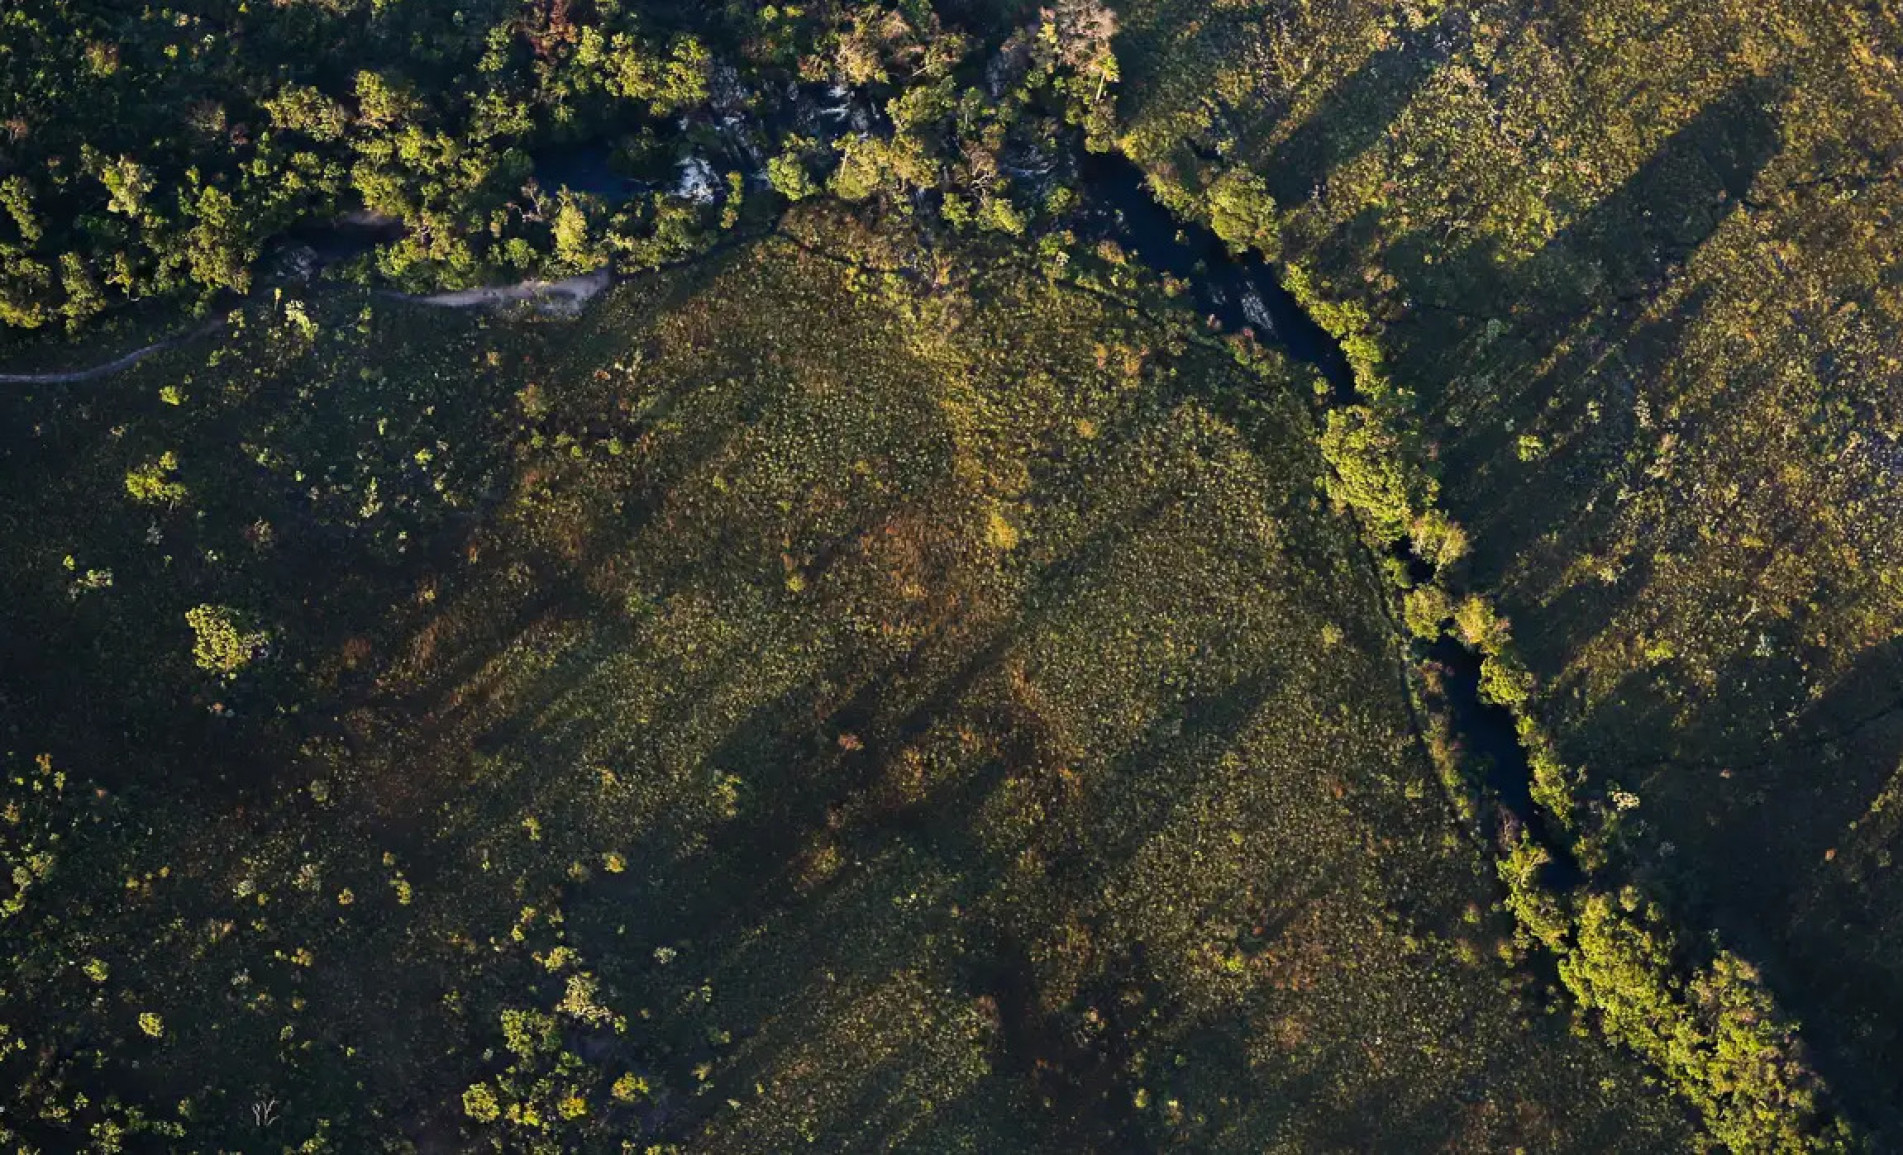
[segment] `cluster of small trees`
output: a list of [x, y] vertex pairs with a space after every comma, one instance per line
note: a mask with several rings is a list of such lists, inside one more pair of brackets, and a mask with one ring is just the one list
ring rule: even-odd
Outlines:
[[1626, 1046], [1667, 1073], [1676, 1088], [1699, 1109], [1712, 1136], [1734, 1151], [1853, 1150], [1853, 1137], [1840, 1121], [1829, 1120], [1821, 1101], [1821, 1083], [1807, 1063], [1795, 1024], [1781, 1013], [1754, 967], [1732, 952], [1720, 950], [1708, 962], [1687, 967], [1684, 950], [1659, 910], [1633, 888], [1559, 895], [1541, 883], [1541, 872], [1550, 857], [1524, 833], [1499, 865], [1511, 908], [1526, 931], [1557, 956], [1561, 981], [1609, 1038]]
[[650, 37], [619, 4], [595, 4], [584, 24], [567, 5], [483, 6], [470, 12], [344, 2], [219, 19], [160, 7], [113, 24], [54, 6], [9, 10], [0, 21], [0, 323], [23, 328], [86, 320], [115, 300], [177, 292], [245, 291], [265, 242], [294, 223], [357, 209], [402, 220], [410, 227], [383, 262], [390, 275], [441, 283], [470, 280], [487, 269], [583, 259], [574, 210], [540, 212], [523, 191], [530, 175], [529, 151], [539, 143], [620, 130], [706, 103], [714, 61], [700, 39]]
[[[1750, 963], [1722, 948], [1703, 963], [1687, 957], [1660, 910], [1634, 887], [1608, 893], [1596, 879], [1570, 891], [1551, 886], [1546, 869], [1553, 855], [1516, 822], [1507, 826], [1497, 866], [1511, 909], [1526, 935], [1556, 955], [1561, 981], [1606, 1035], [1654, 1063], [1700, 1111], [1712, 1136], [1735, 1151], [1848, 1150], [1853, 1137], [1823, 1109], [1821, 1081], [1809, 1066], [1794, 1023], [1782, 1014]], [[1356, 514], [1379, 545], [1405, 545], [1438, 571], [1426, 582], [1405, 581], [1401, 602], [1404, 623], [1415, 637], [1432, 641], [1446, 632], [1481, 657], [1480, 695], [1511, 712], [1529, 764], [1531, 797], [1569, 839], [1571, 853], [1590, 871], [1606, 867], [1612, 820], [1606, 807], [1582, 800], [1579, 776], [1560, 761], [1554, 740], [1533, 714], [1536, 680], [1519, 655], [1509, 625], [1485, 595], [1451, 593], [1447, 568], [1465, 552], [1465, 533], [1440, 510], [1438, 484], [1420, 442], [1418, 417], [1405, 393], [1390, 388], [1381, 373], [1378, 344], [1365, 312], [1323, 301], [1301, 270], [1292, 270], [1291, 288], [1344, 346], [1365, 402], [1329, 410], [1319, 444], [1331, 471], [1323, 482], [1333, 498]], [[1632, 803], [1616, 789], [1609, 795], [1615, 809]]]
[[[1100, 0], [1059, 0], [984, 58], [974, 37], [944, 26], [930, 5], [881, 3], [813, 9], [711, 10], [695, 18], [695, 33], [650, 34], [623, 3], [491, 5], [458, 11], [343, 1], [222, 19], [161, 8], [110, 26], [59, 9], [9, 12], [0, 29], [0, 323], [21, 328], [82, 323], [115, 301], [175, 293], [245, 292], [268, 241], [296, 223], [355, 211], [405, 226], [378, 254], [376, 272], [407, 287], [462, 287], [497, 275], [581, 271], [621, 251], [646, 264], [677, 256], [711, 220], [731, 226], [737, 206], [711, 217], [651, 194], [618, 206], [578, 192], [538, 187], [531, 157], [539, 149], [586, 142], [629, 142], [663, 168], [741, 108], [759, 108], [788, 83], [820, 81], [866, 95], [889, 112], [891, 130], [850, 131], [831, 148], [795, 136], [774, 145], [766, 177], [791, 200], [825, 188], [846, 199], [911, 204], [924, 195], [953, 222], [1020, 232], [1038, 205], [1060, 125], [1076, 126], [1093, 148], [1109, 148], [1114, 124], [1115, 16]], [[1244, 199], [1224, 220], [1239, 239], [1259, 238], [1269, 219]], [[740, 199], [736, 173], [726, 199]]]
[[952, 227], [1023, 234], [1040, 212], [1061, 210], [1069, 201], [1058, 173], [1068, 130], [1080, 130], [1086, 146], [1101, 150], [1111, 146], [1117, 67], [1109, 44], [1116, 27], [1114, 15], [1098, 0], [1065, 0], [1017, 30], [988, 56], [978, 55], [975, 39], [944, 27], [930, 9], [897, 11], [868, 6], [836, 37], [832, 53], [821, 62], [835, 82], [862, 90], [884, 107], [891, 131], [844, 134], [829, 149], [810, 139], [792, 138], [768, 166], [775, 189], [794, 201], [824, 190], [848, 202], [876, 201], [904, 214], [924, 209]]

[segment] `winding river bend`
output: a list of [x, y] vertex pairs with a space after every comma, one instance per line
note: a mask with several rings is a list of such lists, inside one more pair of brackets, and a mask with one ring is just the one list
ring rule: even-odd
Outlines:
[[[1281, 284], [1272, 265], [1256, 256], [1235, 254], [1209, 229], [1179, 220], [1149, 194], [1141, 169], [1121, 155], [1092, 155], [1082, 163], [1085, 192], [1099, 208], [1111, 230], [1106, 233], [1150, 268], [1189, 283], [1197, 309], [1229, 333], [1249, 332], [1320, 372], [1335, 404], [1353, 403], [1357, 393], [1352, 369], [1335, 338], [1322, 328]], [[1531, 798], [1531, 766], [1512, 712], [1481, 697], [1481, 655], [1448, 636], [1428, 646], [1413, 642], [1415, 658], [1438, 665], [1451, 724], [1465, 760], [1501, 813], [1532, 836], [1551, 856], [1546, 878], [1561, 889], [1573, 886], [1584, 878], [1567, 842]], [[1419, 563], [1412, 563], [1417, 581], [1431, 577]]]
[[1088, 154], [1081, 173], [1087, 196], [1101, 211], [1110, 229], [1106, 234], [1152, 269], [1189, 284], [1199, 311], [1230, 333], [1250, 332], [1263, 344], [1279, 347], [1298, 361], [1314, 366], [1328, 382], [1335, 403], [1351, 402], [1356, 394], [1352, 369], [1334, 338], [1309, 316], [1279, 281], [1272, 266], [1257, 256], [1237, 256], [1209, 229], [1180, 220], [1149, 194], [1141, 168], [1119, 154]]

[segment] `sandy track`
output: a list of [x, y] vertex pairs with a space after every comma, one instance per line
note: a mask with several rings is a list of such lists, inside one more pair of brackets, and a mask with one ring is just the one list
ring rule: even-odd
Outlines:
[[196, 328], [133, 351], [111, 361], [84, 369], [33, 373], [0, 373], [0, 384], [47, 384], [78, 383], [96, 379], [127, 369], [149, 357], [211, 334], [224, 325], [228, 315], [221, 313]]

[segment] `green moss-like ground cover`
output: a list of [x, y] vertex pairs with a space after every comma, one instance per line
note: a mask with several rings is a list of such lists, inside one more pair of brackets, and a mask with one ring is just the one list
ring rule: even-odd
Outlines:
[[[97, 1124], [178, 1127], [192, 1146], [494, 1142], [506, 1149], [859, 1150], [1659, 1149], [1687, 1142], [1683, 1109], [1639, 1070], [1553, 1012], [1518, 958], [1483, 854], [1461, 836], [1413, 728], [1376, 569], [1320, 493], [1306, 370], [1243, 367], [1181, 326], [1001, 263], [813, 213], [787, 226], [811, 248], [857, 254], [856, 268], [776, 238], [619, 289], [573, 325], [451, 317], [337, 292], [249, 307], [237, 335], [155, 359], [81, 403], [50, 391], [9, 398], [6, 503], [7, 628], [57, 660], [5, 670], [10, 861], [27, 869], [0, 1006], [11, 1086], [4, 1124], [52, 1149]], [[186, 612], [207, 605], [269, 643], [199, 671]], [[138, 505], [123, 478], [171, 453], [180, 497]]]

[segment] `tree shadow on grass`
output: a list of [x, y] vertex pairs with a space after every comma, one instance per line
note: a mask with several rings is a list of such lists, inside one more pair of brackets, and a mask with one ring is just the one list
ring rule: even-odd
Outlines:
[[[393, 550], [382, 525], [367, 514], [353, 524], [320, 505], [318, 480], [259, 465], [260, 443], [277, 454], [330, 463], [363, 457], [358, 417], [387, 403], [381, 379], [326, 345], [273, 362], [259, 379], [240, 378], [212, 405], [194, 397], [189, 428], [155, 397], [152, 380], [199, 379], [194, 395], [217, 383], [217, 358], [243, 349], [234, 347], [170, 354], [72, 400], [61, 394], [9, 395], [40, 434], [0, 456], [0, 490], [20, 489], [16, 508], [46, 507], [32, 517], [46, 532], [72, 538], [89, 564], [109, 563], [123, 585], [141, 590], [139, 632], [88, 605], [53, 607], [27, 596], [9, 602], [14, 648], [0, 692], [37, 708], [39, 741], [113, 785], [149, 781], [157, 763], [168, 777], [239, 807], [265, 803], [283, 784], [257, 767], [296, 762], [298, 746], [314, 732], [349, 740], [351, 732], [309, 720], [389, 704], [375, 687], [350, 670], [312, 677], [348, 646], [376, 646], [375, 623], [415, 593], [417, 581], [453, 569], [493, 511], [493, 499], [461, 512], [432, 492], [420, 470], [380, 478], [389, 515], [411, 498], [432, 508]], [[457, 448], [458, 485], [500, 475], [512, 432], [490, 415], [508, 407], [504, 375], [479, 371], [459, 382], [454, 404], [424, 408], [415, 391], [395, 405], [401, 415], [443, 415], [427, 427]], [[195, 600], [231, 601], [271, 626], [294, 622], [297, 635], [275, 637], [271, 655], [233, 683], [197, 675], [179, 657], [191, 650], [181, 611]], [[179, 450], [193, 484], [184, 512], [114, 501], [127, 444]], [[470, 352], [484, 324], [397, 305], [379, 305], [363, 348], [374, 349], [420, 324], [426, 354]], [[709, 266], [672, 273], [647, 307], [663, 311], [698, 291], [716, 272]], [[505, 610], [520, 628], [549, 610], [552, 598], [541, 590]], [[327, 326], [358, 302], [347, 294], [315, 298]], [[455, 686], [495, 655], [475, 649], [444, 682]], [[75, 511], [86, 515], [82, 533], [56, 530]], [[287, 721], [278, 705], [293, 695], [302, 717]], [[545, 329], [514, 334], [539, 352]], [[250, 544], [234, 548], [235, 530], [249, 523]], [[156, 542], [145, 542], [148, 523], [162, 532]], [[150, 629], [154, 613], [175, 626]]]
[[[440, 917], [456, 933], [504, 935], [523, 905], [546, 906], [552, 884], [567, 935], [628, 1008], [649, 1007], [625, 1048], [683, 1098], [729, 1055], [723, 1034], [750, 1048], [718, 1073], [710, 1090], [649, 1130], [704, 1145], [729, 1108], [782, 1073], [837, 1096], [829, 1124], [871, 1149], [856, 1115], [898, 1119], [907, 1111], [892, 1094], [913, 1055], [840, 1055], [841, 1065], [790, 1070], [816, 1055], [805, 1043], [833, 1028], [826, 991], [838, 983], [871, 999], [902, 969], [945, 981], [950, 1006], [994, 1003], [999, 1040], [977, 1042], [1016, 1102], [1049, 1098], [1054, 1106], [1031, 1126], [1051, 1148], [1124, 1150], [1140, 1140], [1121, 1080], [1132, 1025], [1111, 1017], [1112, 1042], [1079, 1038], [1090, 1009], [1155, 980], [1141, 945], [1104, 947], [1074, 983], [1052, 977], [1039, 951], [1058, 922], [1100, 919], [1099, 880], [1122, 874], [1208, 785], [1283, 673], [1267, 657], [1137, 725], [1107, 720], [1103, 732], [1131, 741], [1068, 785], [1064, 734], [1014, 690], [1010, 661], [1034, 635], [1059, 632], [1076, 605], [1124, 577], [1114, 562], [1156, 519], [1164, 498], [1152, 494], [1112, 513], [990, 613], [948, 611], [910, 651], [845, 640], [801, 671], [797, 681], [744, 682], [754, 650], [738, 645], [704, 671], [679, 670], [639, 729], [615, 729], [633, 701], [607, 657], [626, 621], [593, 582], [612, 557], [614, 533], [593, 525], [573, 557], [529, 550], [528, 585], [547, 586], [545, 603], [465, 636], [481, 659], [450, 660], [434, 690], [460, 703], [453, 728], [420, 749], [398, 728], [382, 751], [384, 774], [425, 779], [417, 798], [441, 842], [433, 872], [415, 877], [457, 896]], [[624, 819], [590, 792], [594, 757], [704, 726], [707, 743], [630, 759], [667, 797]], [[981, 811], [1010, 782], [1024, 782], [1059, 819], [1034, 836], [999, 846]], [[903, 802], [883, 788], [895, 763], [933, 737], [964, 743], [967, 731], [976, 751]], [[457, 698], [469, 678], [516, 645], [535, 659], [506, 699]], [[1039, 909], [1010, 914], [1002, 881], [1028, 845], [1046, 861]], [[524, 584], [500, 556], [473, 579], [500, 592], [458, 603], [472, 616], [517, 603]], [[702, 590], [762, 578], [732, 571], [723, 547], [708, 545]], [[509, 991], [510, 974], [484, 970], [485, 998], [527, 1003], [548, 975]], [[728, 777], [742, 782], [728, 817], [710, 820], [703, 798]], [[601, 835], [627, 833], [625, 869], [598, 868]], [[844, 545], [807, 593], [821, 599], [853, 553]], [[671, 492], [703, 452], [686, 450], [687, 471], [641, 479], [634, 487]], [[692, 590], [694, 573], [674, 561], [660, 567], [671, 590]], [[940, 901], [935, 887], [981, 914], [971, 931]], [[693, 530], [723, 544], [732, 525], [694, 522]], [[661, 525], [635, 517], [621, 544]], [[830, 873], [816, 868], [820, 849], [839, 855]], [[440, 762], [434, 781], [408, 760]], [[914, 1040], [905, 1023], [880, 1039]], [[695, 711], [716, 698], [733, 713]], [[1151, 999], [1168, 1015], [1167, 991]]]
[[[1641, 599], [1651, 579], [1652, 553], [1600, 558], [1613, 580], [1567, 572], [1566, 560], [1591, 556], [1610, 544], [1622, 515], [1619, 495], [1643, 488], [1649, 463], [1637, 451], [1642, 438], [1651, 436], [1640, 413], [1648, 383], [1636, 378], [1628, 365], [1665, 363], [1676, 353], [1685, 334], [1696, 323], [1712, 290], [1702, 285], [1667, 315], [1641, 325], [1615, 343], [1633, 355], [1606, 358], [1602, 351], [1616, 342], [1595, 340], [1561, 358], [1534, 388], [1562, 401], [1540, 425], [1572, 431], [1542, 459], [1521, 467], [1524, 479], [1502, 482], [1536, 495], [1561, 495], [1558, 510], [1544, 500], [1500, 503], [1492, 517], [1480, 520], [1482, 542], [1519, 542], [1518, 550], [1486, 549], [1474, 563], [1479, 586], [1501, 588], [1512, 605], [1540, 607], [1540, 630], [1520, 639], [1525, 657], [1538, 669], [1554, 671]], [[1583, 381], [1583, 387], [1564, 397], [1549, 382]], [[1496, 459], [1508, 455], [1503, 434], [1490, 454]]]
[[1462, 23], [1465, 17], [1455, 11], [1418, 28], [1404, 28], [1394, 37], [1394, 42], [1370, 55], [1355, 71], [1335, 84], [1304, 122], [1263, 156], [1244, 157], [1251, 169], [1262, 174], [1279, 204], [1300, 204], [1333, 173], [1379, 142], [1429, 79], [1450, 58], [1453, 39], [1445, 22]]
[[[1463, 310], [1504, 322], [1506, 335], [1482, 378], [1472, 360], [1480, 335], [1455, 343], [1403, 347], [1414, 376], [1464, 382], [1434, 400], [1435, 421], [1446, 431], [1438, 457], [1451, 503], [1478, 543], [1473, 568], [1476, 583], [1492, 587], [1510, 579], [1505, 592], [1510, 608], [1539, 605], [1553, 593], [1543, 582], [1564, 567], [1524, 564], [1527, 551], [1569, 559], [1604, 537], [1616, 517], [1616, 493], [1640, 482], [1644, 462], [1631, 459], [1648, 371], [1678, 350], [1714, 290], [1700, 285], [1667, 316], [1644, 320], [1650, 305], [1666, 292], [1688, 258], [1722, 225], [1781, 146], [1780, 125], [1767, 110], [1783, 91], [1774, 79], [1743, 82], [1709, 104], [1670, 137], [1621, 187], [1564, 228], [1537, 255], [1506, 272], [1480, 247], [1437, 256], [1466, 297]], [[1569, 652], [1604, 623], [1577, 615], [1560, 624], [1565, 642], [1542, 647], [1550, 656]], [[1394, 262], [1414, 268], [1430, 253], [1427, 239], [1413, 233], [1394, 245]], [[1642, 584], [1621, 582], [1621, 603], [1645, 596]], [[1469, 420], [1459, 410], [1469, 404], [1485, 419]], [[1525, 500], [1505, 500], [1508, 491], [1531, 496]], [[1542, 303], [1537, 313], [1523, 309], [1528, 300]]]
[[[1009, 653], [1053, 615], [1060, 615], [1154, 516], [1153, 512], [1113, 520], [1044, 567], [1012, 619], [971, 629], [955, 621], [882, 670], [865, 672], [850, 661], [759, 706], [723, 738], [705, 760], [709, 768], [739, 776], [748, 786], [740, 813], [684, 858], [666, 844], [635, 850], [624, 878], [580, 889], [573, 899], [579, 924], [627, 926], [609, 945], [618, 984], [673, 983], [658, 967], [638, 963], [659, 949], [688, 941], [745, 960], [752, 936], [771, 928], [776, 966], [741, 961], [718, 965], [714, 979], [723, 990], [744, 981], [749, 1003], [793, 1007], [821, 969], [873, 981], [903, 960], [903, 946], [851, 935], [813, 915], [868, 883], [852, 871], [816, 885], [801, 883], [802, 857], [814, 838], [835, 844], [854, 862], [884, 862], [894, 853], [921, 855], [954, 878], [961, 903], [979, 905], [1011, 861], [995, 857], [973, 824], [985, 801], [1007, 778], [1048, 774], [1050, 753], [1034, 719], [1016, 716], [996, 701]], [[1193, 769], [1214, 764], [1260, 701], [1268, 682], [1258, 677], [1195, 705], [1186, 721], [1161, 721], [1073, 806], [1114, 819], [1083, 826], [1118, 831], [1111, 841], [1052, 845], [1052, 888], [1083, 905], [1094, 894], [1093, 877], [1115, 871], [1167, 822], [1179, 798], [1193, 792], [1194, 772], [1147, 786], [1144, 777], [1162, 760]], [[880, 803], [877, 783], [909, 748], [935, 729], [995, 734], [1001, 750], [908, 804]], [[1007, 1037], [1018, 1031], [1033, 1068], [1099, 1071], [1098, 1060], [1080, 1052], [1056, 1065], [1063, 1044], [1040, 1014], [1022, 1022], [998, 983], [1030, 981], [983, 963], [968, 998], [990, 997], [999, 1007]], [[1079, 1123], [1064, 1120], [1096, 1109], [1106, 1092], [1090, 1091], [1053, 1116], [1054, 1144]], [[737, 1086], [766, 1079], [779, 1059], [768, 1050], [739, 1065], [729, 1076]], [[696, 1107], [676, 1117], [669, 1132], [689, 1137], [711, 1118]], [[698, 1058], [705, 1050], [677, 1040], [672, 1053]], [[1040, 1074], [1052, 1095], [1070, 1075]], [[841, 701], [820, 686], [857, 684]]]
[[[1882, 817], [1903, 755], [1903, 642], [1891, 641], [1865, 651], [1795, 717], [1784, 718], [1785, 694], [1764, 689], [1766, 670], [1779, 659], [1741, 655], [1725, 667], [1715, 692], [1682, 707], [1669, 668], [1630, 674], [1618, 694], [1584, 717], [1579, 731], [1677, 735], [1672, 748], [1650, 765], [1623, 768], [1605, 757], [1593, 763], [1637, 790], [1644, 801], [1635, 813], [1644, 832], [1636, 846], [1643, 875], [1667, 897], [1670, 908], [1692, 924], [1713, 927], [1721, 944], [1758, 965], [1781, 1006], [1801, 1021], [1814, 1064], [1835, 1092], [1839, 1108], [1878, 1137], [1903, 1134], [1903, 1033], [1896, 1030], [1894, 1008], [1903, 1002], [1903, 970], [1895, 963], [1903, 940], [1903, 907], [1879, 862], [1898, 847], [1893, 827]], [[1622, 704], [1636, 700], [1653, 704], [1650, 713]]]

